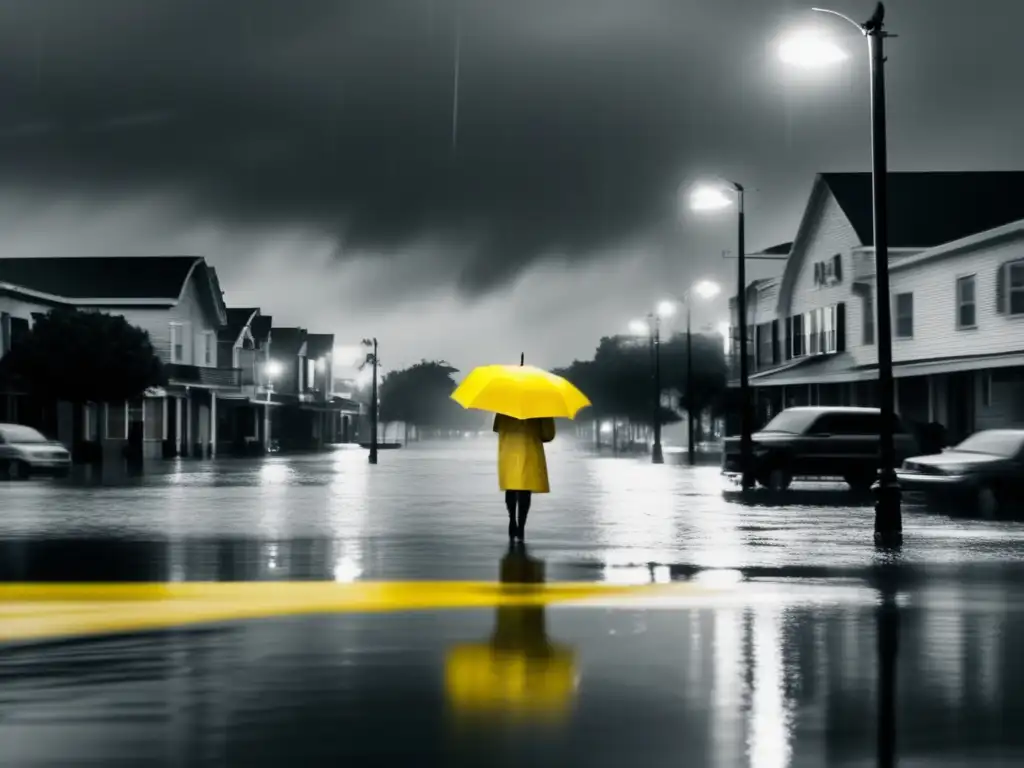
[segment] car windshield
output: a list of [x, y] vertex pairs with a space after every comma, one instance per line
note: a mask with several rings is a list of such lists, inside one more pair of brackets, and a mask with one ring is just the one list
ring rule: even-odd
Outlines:
[[815, 411], [786, 410], [779, 413], [764, 426], [760, 431], [765, 432], [775, 432], [795, 434], [803, 434], [820, 413]]
[[36, 430], [30, 427], [18, 425], [13, 425], [0, 428], [0, 434], [7, 443], [13, 444], [36, 443], [42, 443], [49, 442], [47, 438]]
[[1009, 458], [1016, 456], [1024, 449], [1024, 431], [998, 430], [988, 430], [974, 434], [954, 447], [956, 451], [985, 454]]

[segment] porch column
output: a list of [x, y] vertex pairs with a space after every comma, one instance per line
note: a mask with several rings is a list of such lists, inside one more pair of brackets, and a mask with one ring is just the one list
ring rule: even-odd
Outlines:
[[893, 377], [893, 393], [894, 409], [898, 416], [900, 414], [901, 410], [900, 406], [899, 379]]
[[217, 428], [218, 424], [217, 409], [217, 395], [215, 391], [211, 391], [210, 420], [210, 426], [209, 430], [210, 438], [210, 447], [209, 454], [210, 458], [215, 458], [217, 449]]
[[264, 426], [263, 435], [263, 444], [265, 452], [269, 452], [271, 445], [271, 409], [269, 404], [263, 405], [263, 422]]
[[928, 415], [929, 424], [937, 422], [937, 410], [936, 381], [934, 375], [929, 375], [926, 380], [927, 382], [927, 393]]
[[252, 406], [253, 422], [253, 435], [254, 439], [259, 440], [261, 435], [260, 424], [260, 406]]
[[186, 389], [185, 402], [185, 450], [183, 455], [191, 457], [194, 449], [193, 432], [193, 412], [191, 391]]
[[183, 423], [182, 397], [175, 397], [175, 406], [174, 410], [175, 424], [175, 455], [180, 458], [183, 454], [182, 449], [183, 431], [182, 427]]

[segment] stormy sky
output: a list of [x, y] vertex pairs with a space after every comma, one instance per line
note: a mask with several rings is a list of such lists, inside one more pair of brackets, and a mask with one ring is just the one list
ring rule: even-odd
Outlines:
[[[815, 172], [868, 170], [870, 154], [866, 43], [840, 20], [820, 17], [793, 0], [19, 0], [0, 0], [0, 256], [201, 254], [217, 267], [230, 304], [259, 306], [282, 322], [337, 334], [340, 344], [376, 334], [387, 367], [440, 356], [461, 367], [527, 356], [538, 365], [556, 365], [590, 353], [601, 335], [615, 333], [665, 295], [707, 276], [731, 286], [735, 265], [720, 254], [735, 247], [733, 217], [679, 212], [677, 188], [716, 173], [747, 185], [750, 249], [791, 239]], [[890, 0], [889, 70], [890, 163], [893, 170], [1024, 169], [1024, 100], [1019, 99], [1024, 5], [1017, 0]], [[828, 30], [851, 55], [845, 63], [816, 72], [795, 71], [778, 62], [775, 49], [784, 33], [810, 26]], [[863, 21], [874, 3], [836, 0], [831, 6]], [[725, 317], [725, 296], [696, 315], [699, 323], [716, 324]], [[455, 52], [459, 51], [457, 138], [452, 132]]]

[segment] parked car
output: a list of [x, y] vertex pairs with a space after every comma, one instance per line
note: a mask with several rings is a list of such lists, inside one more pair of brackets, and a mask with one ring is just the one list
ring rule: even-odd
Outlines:
[[1024, 427], [1009, 429], [994, 429], [979, 431], [955, 446], [947, 448], [935, 455], [915, 456], [907, 459], [897, 473], [901, 486], [907, 491], [924, 493], [928, 496], [948, 502], [969, 504], [974, 512], [983, 517], [993, 518], [1009, 511], [1011, 507], [1024, 511]]
[[[840, 477], [855, 490], [869, 490], [876, 480], [879, 462], [881, 417], [879, 409], [860, 407], [793, 407], [781, 411], [753, 436], [753, 466], [750, 470], [759, 485], [775, 490], [785, 490], [795, 478], [827, 479]], [[906, 457], [920, 452], [918, 440], [897, 418], [894, 428], [897, 467]], [[725, 476], [741, 477], [740, 437], [729, 437], [724, 440], [722, 471]]]
[[42, 474], [64, 476], [70, 471], [71, 463], [70, 453], [61, 443], [49, 439], [33, 428], [18, 424], [0, 423], [0, 477], [11, 479], [20, 479], [35, 474]]

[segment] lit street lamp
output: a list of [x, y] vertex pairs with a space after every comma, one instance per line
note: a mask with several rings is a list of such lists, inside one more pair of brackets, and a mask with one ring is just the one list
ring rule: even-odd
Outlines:
[[713, 298], [720, 293], [720, 286], [712, 281], [702, 280], [690, 286], [680, 299], [686, 309], [686, 381], [688, 452], [688, 463], [692, 466], [696, 464], [695, 449], [695, 437], [692, 396], [693, 388], [693, 372], [691, 310], [693, 297], [705, 300]]
[[[750, 470], [753, 460], [752, 437], [752, 413], [747, 352], [748, 340], [746, 304], [745, 202], [743, 185], [729, 181], [728, 188], [735, 196], [737, 211], [737, 304], [739, 339], [740, 419], [740, 458], [742, 470], [742, 489], [748, 490], [754, 487], [754, 479]], [[690, 197], [690, 207], [696, 211], [717, 211], [731, 206], [733, 201], [724, 189], [717, 186], [706, 186], [693, 190]]]
[[369, 464], [378, 464], [378, 368], [379, 364], [378, 343], [376, 338], [362, 340], [362, 344], [365, 349], [372, 350], [367, 352], [364, 364], [372, 364], [370, 442], [369, 455]]
[[660, 330], [661, 320], [674, 314], [675, 306], [672, 301], [661, 301], [653, 312], [648, 314], [645, 320], [635, 320], [630, 323], [630, 330], [637, 335], [644, 335], [648, 336], [653, 363], [653, 427], [652, 464], [663, 464], [664, 460], [661, 439], [661, 394], [660, 343]]
[[[838, 16], [858, 29], [868, 39], [871, 79], [872, 178], [873, 194], [873, 234], [877, 290], [877, 297], [878, 393], [881, 416], [880, 433], [880, 462], [874, 528], [876, 542], [887, 545], [900, 545], [902, 538], [901, 495], [895, 471], [894, 427], [895, 423], [889, 269], [888, 259], [886, 122], [883, 41], [892, 35], [883, 30], [884, 5], [879, 1], [872, 17], [865, 23], [859, 24], [841, 13], [821, 8], [812, 8], [818, 12]], [[779, 53], [785, 62], [806, 66], [828, 65], [845, 58], [845, 53], [823, 37], [803, 35], [786, 41], [780, 46]]]

